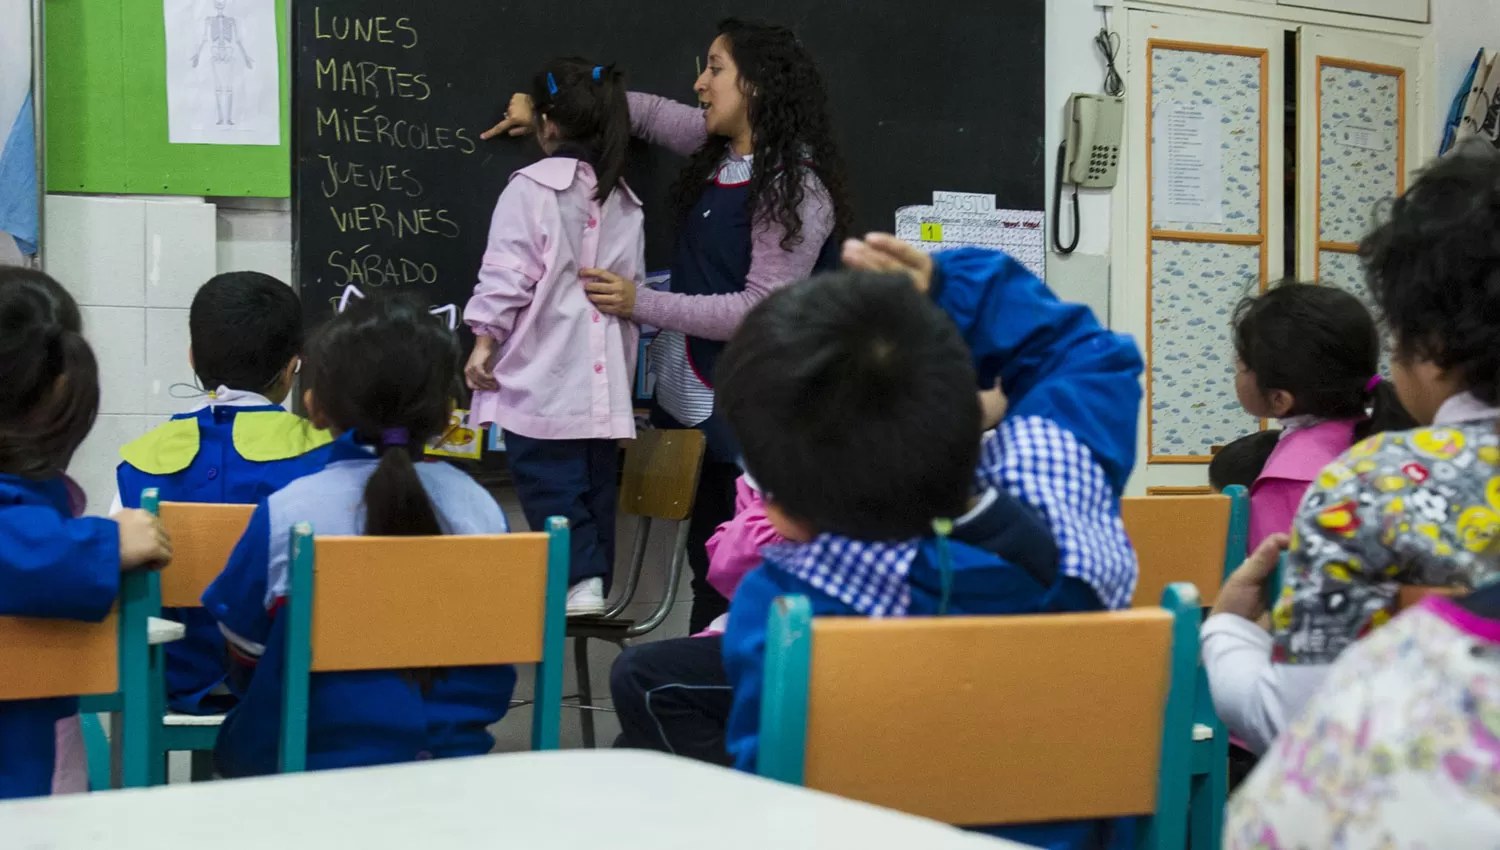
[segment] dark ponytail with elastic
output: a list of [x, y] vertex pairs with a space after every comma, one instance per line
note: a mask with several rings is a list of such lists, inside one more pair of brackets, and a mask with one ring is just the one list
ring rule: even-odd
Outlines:
[[615, 70], [614, 64], [600, 65], [578, 56], [551, 60], [533, 76], [532, 96], [538, 121], [545, 117], [557, 126], [564, 140], [556, 153], [576, 156], [590, 163], [597, 177], [596, 200], [603, 202], [622, 180], [630, 138], [630, 120], [624, 73]]
[[1286, 416], [1311, 416], [1326, 420], [1361, 419], [1354, 431], [1357, 440], [1378, 432], [1416, 427], [1414, 421], [1401, 405], [1391, 385], [1376, 378], [1380, 354], [1380, 335], [1370, 311], [1356, 296], [1332, 286], [1284, 280], [1260, 296], [1243, 299], [1233, 313], [1233, 340], [1237, 357], [1256, 380], [1261, 394], [1279, 390], [1292, 394], [1295, 403]]
[[1354, 435], [1357, 442], [1379, 433], [1406, 430], [1417, 427], [1418, 423], [1402, 405], [1393, 382], [1380, 378], [1372, 378], [1372, 383], [1369, 418], [1356, 425]]
[[381, 460], [366, 485], [364, 497], [366, 516], [364, 534], [374, 536], [418, 536], [443, 534], [440, 521], [414, 466], [426, 444], [447, 429], [452, 401], [459, 396], [460, 350], [456, 336], [426, 309], [425, 303], [403, 294], [353, 300], [344, 311], [323, 325], [306, 345], [305, 376], [316, 410], [337, 432], [354, 432], [358, 442], [376, 449]]
[[52, 278], [39, 270], [0, 266], [0, 472], [42, 481], [62, 473], [95, 422], [99, 404], [98, 365], [91, 348], [83, 337], [80, 312], [73, 298]]

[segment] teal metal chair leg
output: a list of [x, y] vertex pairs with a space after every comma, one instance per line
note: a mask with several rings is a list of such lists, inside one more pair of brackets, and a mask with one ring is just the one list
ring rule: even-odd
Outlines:
[[570, 530], [567, 518], [551, 516], [547, 523], [548, 542], [547, 577], [542, 659], [535, 668], [532, 738], [532, 749], [537, 750], [550, 750], [559, 748], [563, 671], [566, 636], [566, 599], [570, 561]]
[[279, 757], [281, 772], [303, 772], [306, 768], [308, 708], [310, 684], [310, 639], [313, 598], [314, 551], [313, 529], [308, 523], [299, 523], [293, 527], [289, 587], [282, 615], [285, 619], [285, 653]]
[[121, 699], [120, 728], [115, 732], [122, 741], [122, 788], [148, 787], [161, 772], [151, 766], [155, 755], [152, 713], [157, 705], [151, 690], [152, 649], [147, 642], [147, 622], [151, 612], [159, 609], [159, 577], [153, 573], [134, 572], [122, 577], [120, 611], [121, 633]]
[[800, 786], [804, 781], [810, 662], [812, 643], [811, 627], [812, 611], [807, 596], [781, 596], [774, 600], [768, 622], [757, 770], [759, 775]]
[[[1194, 850], [1218, 850], [1220, 845], [1228, 781], [1228, 731], [1214, 711], [1206, 673], [1199, 662], [1197, 691], [1194, 703], [1194, 721], [1212, 730], [1212, 737], [1207, 740], [1193, 742], [1190, 808], [1191, 812], [1188, 845]], [[1231, 501], [1222, 575], [1225, 582], [1245, 559], [1248, 550], [1250, 505], [1248, 489], [1235, 484], [1223, 492]]]
[[1198, 635], [1201, 617], [1201, 607], [1197, 590], [1191, 584], [1177, 583], [1168, 586], [1163, 593], [1162, 606], [1174, 616], [1170, 682], [1161, 747], [1156, 812], [1150, 820], [1142, 846], [1154, 850], [1177, 850], [1186, 846], [1189, 816], [1194, 705], [1198, 679]]
[[87, 764], [89, 787], [91, 791], [109, 790], [112, 784], [110, 746], [98, 714], [92, 713], [85, 713], [80, 715], [81, 730], [85, 748]]
[[1189, 846], [1194, 850], [1216, 850], [1220, 847], [1228, 785], [1228, 763], [1229, 733], [1214, 711], [1206, 673], [1200, 663], [1197, 672], [1196, 696], [1194, 701], [1195, 725], [1207, 726], [1212, 732], [1212, 737], [1207, 740], [1193, 740], [1192, 788], [1190, 802]]

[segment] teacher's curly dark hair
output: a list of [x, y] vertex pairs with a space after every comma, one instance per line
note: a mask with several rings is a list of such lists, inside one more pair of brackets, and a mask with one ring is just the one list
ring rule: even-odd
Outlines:
[[[717, 32], [724, 37], [738, 71], [753, 130], [753, 155], [748, 204], [756, 213], [756, 224], [777, 224], [785, 230], [780, 245], [787, 250], [801, 243], [803, 222], [799, 208], [805, 199], [804, 176], [808, 168], [819, 178], [831, 198], [835, 223], [833, 237], [840, 238], [851, 232], [852, 212], [844, 162], [834, 138], [827, 96], [821, 75], [810, 55], [790, 28], [732, 18], [721, 21]], [[724, 159], [731, 142], [726, 136], [713, 136], [694, 154], [672, 191], [678, 216], [687, 215]]]

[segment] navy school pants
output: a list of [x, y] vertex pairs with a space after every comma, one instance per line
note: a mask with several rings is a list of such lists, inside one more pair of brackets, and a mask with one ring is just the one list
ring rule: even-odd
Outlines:
[[619, 448], [616, 440], [600, 439], [554, 440], [530, 438], [507, 430], [504, 434], [507, 462], [530, 529], [544, 532], [549, 516], [564, 516], [570, 523], [571, 545], [570, 586], [588, 578], [603, 578], [608, 593], [615, 557], [619, 461]]
[[610, 676], [611, 695], [622, 730], [615, 747], [655, 750], [726, 766], [733, 764], [725, 748], [726, 729], [734, 695], [722, 662], [722, 636], [662, 640], [628, 647], [616, 660]]

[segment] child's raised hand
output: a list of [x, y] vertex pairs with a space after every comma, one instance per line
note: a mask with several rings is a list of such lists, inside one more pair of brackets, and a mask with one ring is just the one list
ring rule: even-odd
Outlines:
[[1221, 589], [1213, 614], [1230, 613], [1255, 622], [1266, 613], [1268, 604], [1265, 588], [1268, 579], [1276, 569], [1282, 553], [1288, 547], [1289, 537], [1285, 534], [1273, 534], [1265, 539], [1249, 557], [1231, 575]]
[[534, 132], [534, 105], [531, 97], [524, 93], [517, 93], [512, 96], [503, 120], [488, 130], [481, 133], [480, 138], [487, 141], [503, 134], [515, 137], [528, 135]]
[[158, 517], [144, 510], [123, 510], [112, 517], [119, 527], [120, 569], [124, 571], [140, 568], [158, 569], [170, 563], [172, 556], [172, 544]]
[[494, 359], [497, 352], [494, 338], [479, 333], [476, 337], [476, 343], [464, 370], [465, 380], [470, 390], [479, 391], [496, 391], [500, 388], [493, 374]]
[[870, 271], [904, 271], [912, 277], [919, 292], [927, 293], [930, 288], [934, 265], [931, 257], [893, 235], [882, 233], [870, 233], [863, 240], [851, 239], [845, 241], [842, 251], [842, 260], [848, 267]]

